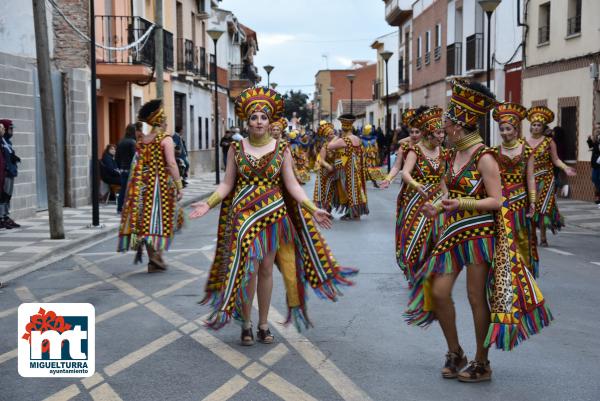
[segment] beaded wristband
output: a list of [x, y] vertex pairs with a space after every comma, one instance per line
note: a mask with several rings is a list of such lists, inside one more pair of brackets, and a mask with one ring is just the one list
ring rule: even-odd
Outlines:
[[206, 201], [208, 205], [211, 209], [218, 205], [222, 200], [221, 196], [215, 190]]
[[310, 200], [308, 199], [306, 199], [301, 202], [301, 206], [310, 213], [312, 214], [318, 209], [314, 203]]
[[458, 205], [459, 210], [471, 211], [476, 210], [476, 201], [474, 198], [470, 197], [463, 197], [459, 198], [459, 207]]

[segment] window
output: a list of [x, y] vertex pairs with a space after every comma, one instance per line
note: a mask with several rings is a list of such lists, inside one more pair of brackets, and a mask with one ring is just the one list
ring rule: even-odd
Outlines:
[[419, 69], [421, 68], [422, 52], [422, 39], [420, 35], [417, 39], [417, 53], [416, 68]]
[[567, 36], [577, 35], [581, 33], [581, 20], [582, 0], [569, 0], [568, 7], [567, 33]]
[[538, 44], [545, 44], [549, 42], [550, 36], [550, 2], [545, 3], [539, 6], [538, 31]]
[[427, 31], [425, 37], [425, 64], [429, 64], [430, 62], [431, 42], [431, 31]]
[[577, 162], [577, 139], [578, 135], [577, 128], [577, 106], [560, 107], [560, 126], [563, 130], [554, 138], [557, 144], [557, 148], [561, 150], [561, 157], [563, 161], [572, 162]]
[[435, 40], [434, 55], [434, 59], [438, 61], [441, 57], [442, 36], [442, 29], [441, 24], [436, 24], [435, 31]]
[[203, 132], [202, 117], [198, 117], [198, 149], [203, 149]]

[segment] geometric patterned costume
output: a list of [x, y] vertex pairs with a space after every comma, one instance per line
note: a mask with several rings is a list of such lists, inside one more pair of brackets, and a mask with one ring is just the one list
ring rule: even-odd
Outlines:
[[288, 311], [287, 323], [293, 321], [299, 331], [301, 326], [309, 327], [311, 323], [307, 316], [305, 286], [310, 286], [321, 297], [335, 301], [340, 293], [337, 286], [353, 284], [346, 278], [357, 273], [354, 269], [339, 267], [325, 241], [316, 227], [311, 215], [306, 211], [286, 192], [281, 171], [284, 159], [284, 153], [289, 146], [285, 140], [277, 142], [274, 150], [259, 158], [255, 158], [245, 152], [243, 143], [233, 142], [237, 172], [234, 190], [222, 201], [219, 219], [217, 246], [215, 256], [206, 285], [204, 303], [209, 303], [214, 311], [208, 320], [209, 328], [220, 329], [232, 319], [242, 320], [242, 306], [247, 302], [246, 285], [254, 273], [254, 263], [263, 259], [266, 254], [276, 250], [276, 263], [284, 279]]
[[381, 171], [379, 159], [379, 151], [376, 137], [373, 132], [371, 125], [366, 125], [363, 129], [362, 135], [360, 137], [363, 145], [367, 172], [367, 179], [374, 181], [383, 181], [385, 178], [385, 174]]
[[336, 183], [336, 189], [333, 200], [333, 208], [346, 215], [352, 218], [358, 218], [362, 215], [369, 214], [366, 184], [367, 177], [362, 142], [355, 147], [349, 137], [342, 137], [346, 147], [336, 150], [335, 166], [338, 176]]
[[[328, 138], [334, 131], [333, 125], [329, 123], [322, 123], [318, 131], [318, 137], [315, 146], [319, 144], [322, 145], [317, 147], [317, 159], [315, 165], [317, 173], [314, 186], [313, 197], [313, 201], [316, 206], [329, 212], [331, 212], [334, 193], [335, 189], [336, 171], [331, 172], [320, 165], [320, 151], [327, 142]], [[334, 165], [336, 152], [331, 150], [326, 150], [325, 157], [325, 162], [332, 166]]]
[[533, 220], [537, 227], [542, 219], [547, 227], [554, 233], [564, 225], [564, 222], [560, 215], [555, 196], [556, 184], [554, 173], [554, 165], [551, 159], [550, 145], [554, 139], [546, 137], [533, 149], [534, 155], [534, 172], [536, 184], [536, 191], [537, 195], [536, 202], [536, 208]]
[[160, 128], [155, 127], [159, 132], [151, 143], [146, 143], [138, 140], [136, 152], [132, 165], [119, 231], [118, 252], [125, 252], [129, 249], [137, 249], [136, 263], [141, 261], [141, 253], [144, 243], [148, 244], [156, 251], [168, 250], [175, 232], [183, 225], [183, 210], [178, 209], [176, 203], [176, 186], [166, 169], [166, 165], [161, 145], [161, 141], [169, 135]]

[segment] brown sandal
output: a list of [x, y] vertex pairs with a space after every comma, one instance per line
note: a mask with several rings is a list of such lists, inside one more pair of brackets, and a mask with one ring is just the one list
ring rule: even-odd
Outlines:
[[459, 371], [467, 365], [467, 359], [462, 348], [458, 353], [454, 352], [448, 351], [446, 355], [446, 359], [444, 367], [441, 370], [442, 377], [448, 379], [453, 379], [457, 377]]
[[459, 381], [464, 382], [473, 383], [491, 380], [492, 372], [489, 361], [484, 362], [476, 361], [471, 361], [465, 370], [459, 373], [457, 377]]
[[151, 259], [147, 266], [148, 270], [148, 274], [149, 273], [163, 272], [166, 271], [166, 267], [159, 264], [152, 260]]
[[274, 337], [270, 331], [269, 328], [265, 329], [263, 329], [259, 328], [257, 331], [257, 335], [258, 341], [264, 344], [272, 344], [274, 340]]
[[242, 326], [241, 335], [241, 345], [244, 346], [251, 346], [255, 344], [252, 328], [252, 326], [249, 326], [251, 327], [244, 329]]

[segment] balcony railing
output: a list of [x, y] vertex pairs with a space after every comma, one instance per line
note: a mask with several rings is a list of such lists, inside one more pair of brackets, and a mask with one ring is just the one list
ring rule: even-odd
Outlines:
[[426, 65], [429, 65], [431, 60], [431, 52], [428, 51], [427, 53], [426, 51], [424, 59]]
[[229, 67], [230, 76], [230, 80], [248, 80], [254, 83], [258, 81], [259, 76], [255, 66], [251, 64], [234, 64]]
[[[151, 22], [140, 17], [134, 16], [125, 16], [95, 15], [96, 31], [96, 41], [108, 47], [122, 47], [135, 42], [142, 37], [152, 24]], [[123, 51], [108, 50], [100, 48], [96, 48], [96, 58], [98, 63], [119, 64], [139, 64], [151, 67], [154, 65], [155, 46], [154, 33], [151, 33], [147, 40], [130, 49]], [[163, 30], [164, 52], [163, 56], [165, 69], [173, 69], [173, 36], [171, 32]]]
[[373, 83], [373, 92], [372, 96], [373, 100], [381, 99], [382, 83], [380, 80], [374, 80]]
[[466, 38], [466, 71], [472, 70], [483, 69], [483, 33], [476, 33]]
[[457, 42], [447, 46], [447, 76], [457, 76], [462, 75], [462, 42]]
[[210, 54], [209, 57], [209, 78], [211, 81], [215, 81], [216, 79], [216, 71], [214, 68], [215, 60], [215, 56], [214, 54]]
[[581, 15], [578, 15], [571, 18], [568, 18], [567, 25], [567, 34], [568, 36], [580, 33], [581, 31]]
[[422, 65], [422, 56], [421, 58], [420, 56], [416, 58], [416, 67], [417, 69], [421, 69]]
[[538, 44], [543, 44], [549, 42], [550, 36], [550, 26], [543, 26], [539, 28], [538, 29]]
[[191, 40], [182, 38], [177, 38], [177, 70], [182, 72], [186, 72], [195, 74], [197, 69], [196, 66], [194, 54], [194, 45]]
[[434, 49], [434, 60], [439, 60], [441, 57], [441, 47], [439, 46]]
[[196, 50], [197, 63], [196, 64], [198, 68], [197, 69], [197, 74], [204, 77], [207, 77], [208, 75], [207, 63], [206, 50], [204, 47], [197, 47]]

